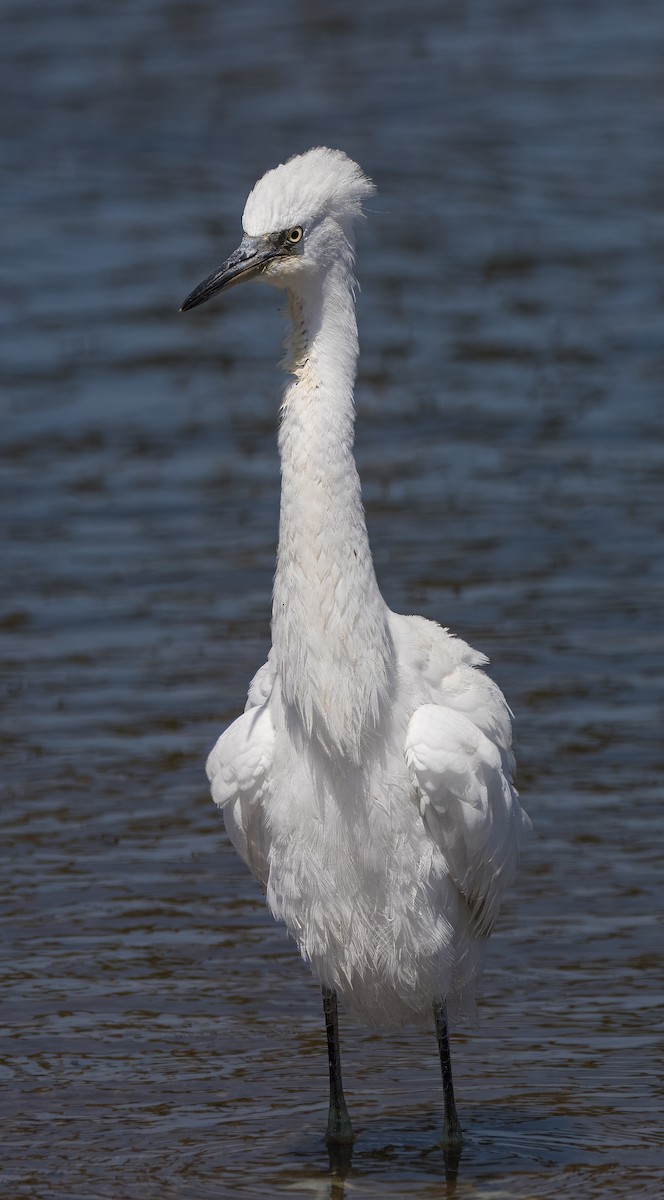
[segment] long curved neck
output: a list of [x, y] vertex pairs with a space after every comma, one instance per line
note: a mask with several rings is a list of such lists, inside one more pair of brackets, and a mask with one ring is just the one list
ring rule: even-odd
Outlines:
[[289, 720], [299, 721], [305, 733], [359, 763], [388, 694], [393, 664], [393, 649], [387, 623], [387, 611], [375, 578], [353, 450], [354, 424], [353, 391], [358, 351], [351, 250], [346, 261], [339, 262], [323, 276], [311, 280], [308, 290], [288, 294], [292, 331], [286, 365], [295, 378], [285, 388], [279, 440], [282, 476], [279, 544], [274, 589], [272, 632], [278, 674]]

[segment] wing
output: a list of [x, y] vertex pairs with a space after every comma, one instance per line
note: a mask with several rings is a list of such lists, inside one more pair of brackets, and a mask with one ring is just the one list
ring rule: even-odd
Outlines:
[[487, 936], [496, 918], [505, 892], [513, 878], [517, 865], [520, 834], [526, 818], [522, 812], [510, 776], [509, 757], [464, 713], [438, 704], [424, 704], [415, 711], [408, 726], [405, 753], [423, 820], [431, 836], [443, 853], [453, 882], [468, 904], [476, 932]]
[[207, 772], [214, 801], [224, 812], [226, 828], [235, 848], [259, 880], [265, 882], [268, 844], [264, 825], [262, 803], [270, 783], [270, 771], [274, 748], [275, 734], [268, 702], [247, 711], [231, 724], [218, 740], [207, 761]]
[[245, 706], [245, 712], [252, 708], [260, 706], [268, 700], [274, 683], [275, 673], [273, 658], [273, 650], [271, 649], [266, 662], [255, 674], [249, 686], [247, 700]]

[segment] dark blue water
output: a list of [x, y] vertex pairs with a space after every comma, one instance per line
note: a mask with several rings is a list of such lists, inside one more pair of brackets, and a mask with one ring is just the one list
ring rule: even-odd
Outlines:
[[245, 193], [267, 167], [315, 143], [343, 147], [379, 185], [359, 242], [361, 346], [357, 450], [379, 580], [391, 607], [436, 618], [488, 653], [516, 715], [521, 791], [536, 828], [492, 943], [478, 1031], [454, 1038], [458, 1104], [468, 1137], [455, 1185], [458, 1197], [658, 1197], [664, 1185], [661, 1163], [663, 721], [664, 11], [657, 0], [527, 3], [249, 2], [4, 2], [0, 55], [2, 486], [1, 664], [3, 1025], [0, 1052], [3, 1195], [57, 1200], [303, 1196], [439, 1197], [450, 1191], [439, 1146], [440, 1098], [434, 1039], [408, 1032], [377, 1038], [343, 1020], [344, 1075], [358, 1140], [346, 1183], [331, 1181], [325, 1148], [326, 1068], [318, 990], [229, 847], [202, 775], [207, 748], [235, 713], [266, 650], [278, 509], [277, 416], [281, 323], [272, 294], [254, 285], [185, 318], [176, 311], [185, 294], [237, 244]]

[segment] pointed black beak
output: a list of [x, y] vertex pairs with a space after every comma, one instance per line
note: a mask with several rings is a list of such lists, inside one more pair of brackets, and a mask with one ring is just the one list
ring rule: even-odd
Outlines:
[[274, 238], [252, 237], [246, 235], [237, 250], [215, 271], [200, 283], [187, 297], [181, 307], [180, 311], [186, 311], [204, 303], [221, 290], [229, 288], [262, 272], [270, 261], [283, 255], [284, 249], [275, 243]]

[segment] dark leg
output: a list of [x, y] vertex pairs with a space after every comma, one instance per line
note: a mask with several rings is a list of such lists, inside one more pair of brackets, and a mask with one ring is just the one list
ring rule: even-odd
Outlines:
[[462, 1143], [462, 1132], [456, 1109], [454, 1097], [447, 1020], [447, 1011], [445, 1001], [435, 1001], [433, 1006], [441, 1065], [444, 1097], [443, 1146], [451, 1148], [460, 1148]]
[[341, 1071], [336, 993], [331, 989], [324, 987], [322, 989], [328, 1048], [330, 1088], [330, 1100], [326, 1138], [329, 1143], [352, 1143], [354, 1136], [344, 1096]]

